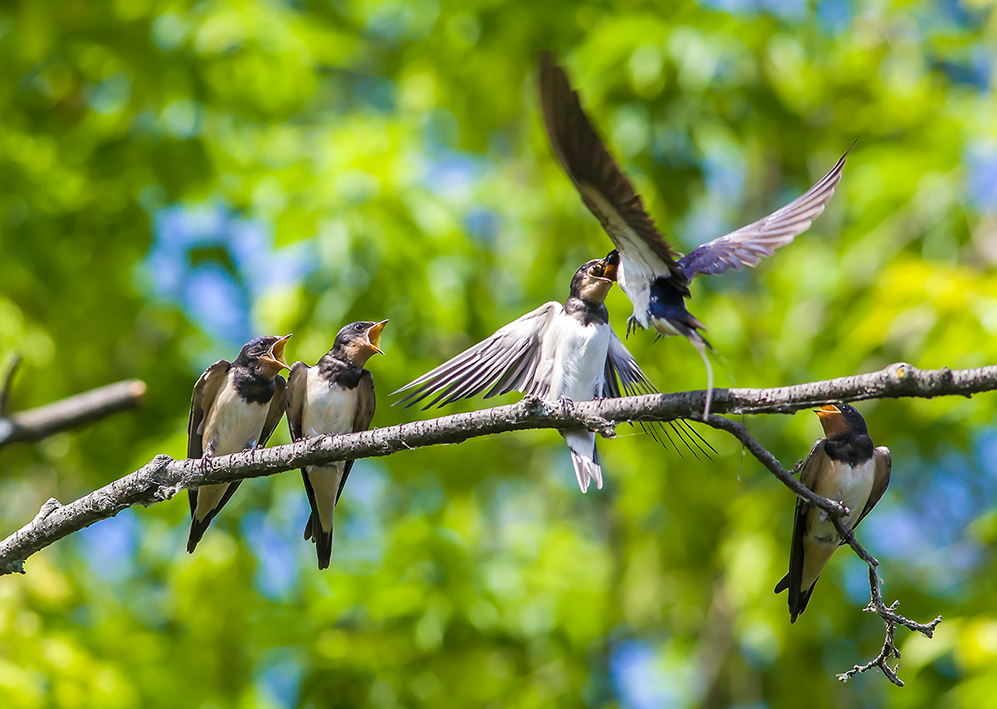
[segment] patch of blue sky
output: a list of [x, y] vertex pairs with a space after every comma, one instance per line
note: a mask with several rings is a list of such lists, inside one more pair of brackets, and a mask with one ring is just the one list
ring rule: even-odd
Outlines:
[[744, 154], [726, 144], [712, 143], [705, 146], [701, 161], [706, 189], [693, 203], [679, 230], [683, 236], [685, 244], [690, 248], [706, 242], [732, 230], [733, 218], [743, 205], [748, 169]]
[[137, 550], [137, 541], [140, 533], [138, 521], [132, 510], [125, 510], [118, 515], [81, 530], [75, 540], [80, 546], [81, 555], [94, 575], [113, 582], [123, 581], [131, 575], [135, 568], [134, 562]]
[[295, 546], [301, 542], [300, 530], [293, 532], [285, 524], [280, 529], [273, 524], [267, 514], [261, 511], [251, 511], [240, 520], [240, 532], [258, 562], [258, 566], [254, 574], [253, 583], [257, 591], [266, 597], [276, 600], [287, 600], [297, 586], [300, 572]]
[[853, 6], [851, 0], [822, 0], [817, 4], [816, 11], [818, 24], [824, 31], [832, 34], [844, 31], [850, 25], [853, 15]]
[[300, 686], [303, 673], [302, 663], [296, 652], [288, 648], [276, 648], [264, 652], [257, 661], [254, 673], [253, 683], [259, 693], [275, 707], [282, 709], [292, 709], [299, 705]]
[[615, 644], [610, 651], [609, 662], [609, 674], [612, 685], [623, 709], [679, 709], [692, 705], [694, 693], [690, 680], [691, 675], [674, 666], [660, 649], [648, 641], [641, 639], [631, 639]]
[[354, 560], [381, 562], [385, 554], [384, 521], [383, 512], [388, 484], [386, 476], [380, 465], [367, 460], [360, 460], [355, 463], [343, 494], [342, 502], [348, 506], [349, 515], [341, 515], [343, 522], [336, 527], [337, 540], [334, 555]]
[[965, 158], [967, 187], [970, 205], [980, 213], [988, 215], [997, 214], [997, 142], [990, 140], [980, 140], [969, 146], [968, 153]]
[[704, 7], [726, 12], [732, 15], [750, 15], [768, 13], [785, 20], [800, 21], [807, 17], [810, 11], [807, 0], [699, 0]]
[[269, 227], [259, 221], [242, 217], [220, 203], [194, 205], [173, 205], [157, 210], [153, 216], [154, 240], [143, 266], [154, 295], [179, 305], [204, 331], [229, 344], [241, 344], [260, 332], [258, 325], [252, 321], [253, 302], [272, 288], [301, 282], [317, 264], [314, 240], [303, 240], [279, 249], [275, 247]]

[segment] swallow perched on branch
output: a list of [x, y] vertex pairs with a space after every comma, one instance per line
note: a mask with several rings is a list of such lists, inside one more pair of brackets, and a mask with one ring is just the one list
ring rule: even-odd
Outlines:
[[[368, 430], [375, 412], [375, 394], [372, 374], [364, 367], [371, 355], [384, 353], [379, 349], [380, 336], [388, 320], [377, 322], [356, 322], [343, 327], [337, 335], [332, 348], [312, 368], [298, 360], [291, 369], [285, 396], [289, 429], [294, 441], [326, 434], [341, 434]], [[355, 461], [347, 460], [324, 466], [308, 466], [301, 471], [311, 513], [304, 531], [304, 538], [315, 543], [319, 569], [329, 568], [333, 545], [334, 511]]]
[[[842, 503], [850, 512], [840, 520], [844, 529], [853, 530], [876, 505], [888, 487], [891, 475], [892, 457], [888, 447], [874, 447], [863, 416], [849, 404], [826, 405], [816, 410], [825, 434], [813, 447], [803, 466], [800, 479], [802, 484], [822, 497]], [[819, 576], [842, 540], [825, 512], [801, 498], [796, 503], [795, 520], [788, 572], [774, 589], [776, 594], [788, 589], [788, 601], [792, 623], [805, 610]]]
[[[397, 390], [393, 395], [411, 389], [415, 389], [398, 402], [410, 406], [432, 396], [436, 397], [424, 407], [441, 406], [485, 392], [485, 398], [514, 391], [552, 401], [563, 399], [582, 401], [655, 391], [635, 360], [611, 329], [604, 301], [616, 277], [619, 256], [614, 252], [603, 259], [589, 261], [581, 266], [572, 277], [569, 296], [564, 303], [549, 302], [506, 325], [486, 339]], [[592, 480], [601, 490], [603, 482], [596, 444], [596, 434], [583, 428], [561, 431], [569, 447], [578, 485], [584, 494]]]
[[[257, 338], [245, 344], [235, 362], [220, 360], [208, 367], [198, 380], [193, 391], [188, 430], [188, 458], [201, 458], [203, 467], [210, 457], [230, 454], [265, 445], [284, 413], [284, 397], [285, 381], [278, 373], [288, 367], [284, 359], [285, 345], [291, 334], [283, 337], [271, 336]], [[191, 554], [210, 523], [239, 487], [241, 481], [214, 485], [203, 485], [189, 490], [191, 521], [187, 550]]]
[[813, 220], [822, 213], [841, 177], [847, 151], [828, 173], [799, 198], [764, 218], [702, 245], [682, 257], [664, 240], [628, 178], [619, 168], [583, 110], [563, 68], [555, 64], [548, 53], [541, 58], [540, 87], [543, 116], [554, 153], [590, 211], [597, 218], [620, 254], [619, 285], [635, 307], [626, 331], [651, 327], [661, 336], [683, 335], [695, 346], [706, 366], [708, 381], [704, 418], [708, 416], [714, 376], [705, 350], [713, 348], [700, 332], [706, 327], [686, 309], [685, 299], [690, 297], [689, 282], [699, 274], [718, 275], [730, 269], [741, 270], [745, 266], [754, 266], [809, 228]]

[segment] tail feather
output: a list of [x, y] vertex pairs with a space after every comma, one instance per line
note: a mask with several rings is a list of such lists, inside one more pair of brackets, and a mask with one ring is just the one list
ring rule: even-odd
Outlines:
[[791, 623], [795, 623], [799, 615], [803, 613], [806, 608], [813, 593], [816, 582], [807, 590], [800, 589], [795, 592], [790, 585], [790, 575], [787, 573], [778, 583], [774, 589], [774, 593], [778, 594], [784, 591], [789, 591], [789, 610], [791, 614]]
[[315, 543], [318, 563], [318, 567], [320, 570], [329, 568], [331, 560], [333, 545], [333, 528], [326, 532], [322, 530], [314, 513], [312, 513], [309, 518], [304, 531], [304, 540], [311, 540]]
[[210, 525], [212, 515], [199, 520], [192, 518], [191, 521], [189, 535], [186, 549], [188, 553], [193, 553], [197, 545]]
[[602, 473], [595, 441], [595, 434], [589, 431], [570, 431], [562, 433], [570, 449], [572, 463], [578, 484], [582, 493], [586, 492], [591, 482], [595, 482], [597, 489], [602, 489], [603, 485]]

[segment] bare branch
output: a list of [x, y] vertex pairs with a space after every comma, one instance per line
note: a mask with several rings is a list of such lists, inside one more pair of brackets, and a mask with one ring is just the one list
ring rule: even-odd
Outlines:
[[[376, 457], [426, 446], [459, 443], [467, 439], [516, 430], [589, 427], [610, 438], [619, 422], [701, 420], [706, 398], [703, 390], [670, 394], [648, 395], [575, 403], [567, 401], [547, 402], [531, 397], [515, 404], [339, 436], [321, 436], [287, 445], [214, 458], [207, 461], [177, 460], [160, 454], [142, 468], [66, 506], [50, 499], [30, 523], [0, 542], [0, 575], [23, 571], [24, 561], [36, 552], [77, 531], [135, 505], [149, 505], [172, 498], [179, 490], [196, 486], [271, 475], [309, 465], [325, 465], [335, 461]], [[965, 396], [997, 389], [997, 366], [955, 371], [948, 369], [922, 371], [901, 362], [874, 373], [771, 389], [716, 389], [711, 406], [715, 414], [788, 413], [834, 402], [907, 397]], [[930, 637], [942, 617], [921, 625], [896, 613], [897, 602], [888, 607], [882, 599], [876, 561], [841, 524], [841, 517], [848, 512], [841, 504], [814, 494], [791, 475], [741, 424], [713, 415], [705, 423], [734, 435], [774, 476], [795, 493], [826, 512], [843, 539], [869, 567], [870, 603], [866, 610], [877, 613], [886, 625], [886, 639], [879, 657], [838, 676], [843, 680], [877, 667], [896, 685], [903, 685], [887, 661], [900, 656], [893, 640], [897, 624]], [[50, 433], [135, 405], [145, 389], [141, 382], [124, 382], [13, 417], [21, 432], [15, 440], [34, 440]], [[15, 439], [0, 428], [0, 447]]]
[[706, 423], [711, 426], [731, 433], [778, 479], [798, 495], [826, 512], [842, 539], [869, 567], [870, 601], [864, 610], [874, 612], [882, 618], [886, 626], [886, 637], [880, 654], [866, 665], [856, 665], [850, 670], [837, 676], [844, 683], [856, 674], [878, 667], [888, 679], [897, 686], [905, 686], [897, 674], [897, 666], [891, 669], [886, 662], [890, 659], [900, 659], [900, 653], [894, 642], [896, 625], [900, 625], [931, 638], [935, 627], [941, 622], [942, 616], [938, 616], [929, 624], [920, 624], [896, 613], [899, 600], [889, 606], [885, 605], [881, 593], [882, 580], [877, 571], [879, 562], [857, 542], [852, 531], [844, 528], [841, 520], [849, 511], [837, 502], [822, 497], [807, 488], [784, 469], [775, 457], [755, 440], [742, 424], [713, 415]]
[[13, 443], [38, 441], [56, 433], [74, 428], [141, 405], [146, 391], [146, 385], [140, 380], [126, 380], [92, 390], [37, 408], [11, 415], [7, 418], [0, 417], [0, 449]]

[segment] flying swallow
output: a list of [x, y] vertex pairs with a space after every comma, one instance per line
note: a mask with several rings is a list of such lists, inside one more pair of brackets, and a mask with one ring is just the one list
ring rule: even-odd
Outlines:
[[[842, 504], [850, 511], [841, 521], [844, 528], [853, 530], [878, 502], [888, 487], [891, 475], [892, 457], [888, 447], [874, 447], [862, 415], [849, 404], [826, 405], [816, 410], [825, 434], [813, 447], [804, 464], [801, 474], [802, 484], [819, 495]], [[788, 602], [792, 623], [805, 610], [819, 576], [841, 541], [826, 513], [803, 499], [797, 499], [789, 571], [775, 588], [775, 593], [789, 590]]]
[[[284, 350], [290, 335], [282, 337], [270, 336], [256, 338], [245, 345], [233, 363], [221, 359], [208, 367], [198, 380], [193, 390], [188, 430], [188, 458], [200, 458], [203, 466], [210, 457], [230, 454], [265, 445], [284, 413], [284, 397], [285, 381], [277, 372], [288, 367], [284, 359]], [[205, 485], [189, 490], [191, 521], [187, 550], [191, 554], [211, 522], [236, 491], [241, 481], [214, 485]]]
[[718, 275], [730, 269], [740, 270], [745, 266], [754, 266], [809, 228], [813, 220], [822, 213], [841, 177], [847, 151], [828, 173], [799, 198], [764, 218], [702, 245], [682, 257], [665, 241], [628, 178], [620, 169], [591, 124], [563, 68], [555, 64], [548, 53], [541, 58], [540, 85], [543, 116], [555, 156], [579, 192], [583, 202], [596, 217], [620, 253], [618, 283], [633, 305], [633, 315], [629, 318], [627, 330], [652, 327], [660, 336], [684, 336], [696, 347], [706, 367], [708, 380], [704, 417], [708, 416], [714, 376], [705, 350], [713, 348], [699, 331], [706, 327], [686, 309], [685, 299], [690, 297], [689, 282], [699, 274]]
[[[552, 401], [563, 399], [585, 401], [600, 398], [655, 391], [635, 360], [612, 330], [604, 301], [616, 277], [618, 255], [614, 252], [604, 259], [587, 261], [572, 276], [569, 296], [563, 305], [555, 301], [549, 302], [506, 325], [489, 337], [391, 394], [415, 389], [399, 402], [410, 406], [430, 396], [436, 396], [425, 408], [444, 405], [485, 392], [485, 398], [514, 391]], [[596, 434], [583, 428], [561, 431], [568, 445], [578, 484], [584, 494], [592, 480], [601, 490], [603, 481], [596, 445]]]
[[[378, 322], [356, 322], [341, 328], [332, 347], [313, 368], [299, 361], [291, 368], [285, 397], [290, 434], [295, 441], [325, 434], [341, 434], [368, 430], [375, 412], [375, 393], [372, 375], [364, 366], [372, 354], [384, 354], [379, 348], [380, 336], [388, 320]], [[354, 463], [353, 459], [324, 466], [308, 466], [301, 471], [311, 511], [304, 533], [304, 539], [315, 542], [319, 569], [329, 568], [333, 544], [334, 511]]]

